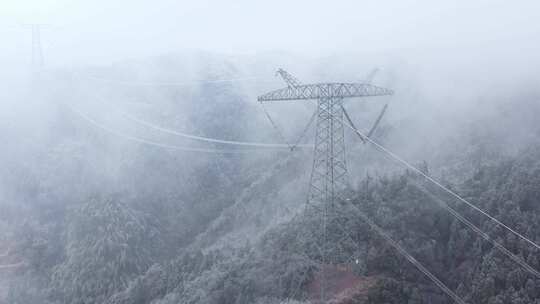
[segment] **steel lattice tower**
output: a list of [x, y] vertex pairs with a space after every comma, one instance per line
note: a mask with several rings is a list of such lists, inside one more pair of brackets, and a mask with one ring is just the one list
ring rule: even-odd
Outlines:
[[32, 65], [35, 71], [36, 70], [40, 70], [43, 66], [43, 55], [41, 43], [41, 34], [40, 25], [38, 24], [33, 24], [32, 26], [31, 24], [32, 38]]
[[316, 206], [333, 205], [335, 199], [345, 188], [347, 184], [347, 169], [345, 155], [345, 149], [342, 105], [343, 99], [339, 97], [324, 97], [318, 99], [317, 110], [317, 117], [313, 166], [310, 181], [308, 199], [309, 203]]
[[[322, 214], [322, 227], [323, 247], [319, 248], [323, 264], [327, 262], [328, 247], [326, 249], [327, 227], [329, 215], [335, 211], [336, 203], [348, 184], [344, 132], [344, 117], [352, 124], [349, 116], [343, 106], [344, 99], [348, 98], [390, 95], [394, 94], [391, 90], [371, 85], [367, 81], [363, 83], [326, 83], [302, 84], [283, 69], [279, 69], [277, 73], [286, 81], [288, 87], [272, 91], [258, 97], [258, 102], [305, 100], [317, 100], [316, 128], [313, 165], [310, 180], [307, 204], [318, 214]], [[326, 303], [324, 271], [322, 273], [321, 302]], [[386, 109], [386, 105], [378, 119], [368, 136], [372, 133]], [[314, 217], [312, 212], [308, 217]]]
[[367, 83], [326, 83], [302, 84], [281, 68], [278, 72], [286, 82], [288, 86], [257, 97], [259, 102], [303, 100], [317, 100], [317, 117], [313, 166], [310, 181], [308, 199], [308, 203], [322, 207], [328, 204], [332, 206], [347, 184], [347, 170], [345, 154], [345, 146], [343, 118], [349, 118], [343, 106], [344, 98], [392, 95], [392, 90], [371, 85]]
[[40, 72], [44, 65], [44, 61], [43, 50], [41, 40], [41, 30], [45, 28], [49, 28], [49, 25], [45, 24], [23, 24], [22, 27], [31, 31], [31, 56], [32, 61], [31, 61], [33, 72]]

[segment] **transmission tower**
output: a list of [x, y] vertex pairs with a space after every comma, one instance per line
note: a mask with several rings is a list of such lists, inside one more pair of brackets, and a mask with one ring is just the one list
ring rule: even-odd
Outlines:
[[41, 29], [49, 26], [45, 24], [22, 24], [23, 28], [29, 29], [31, 30], [32, 40], [31, 46], [32, 54], [31, 52], [32, 58], [32, 69], [34, 72], [38, 72], [42, 70], [44, 63], [43, 51], [41, 41]]
[[[313, 164], [310, 180], [308, 197], [307, 202], [310, 207], [316, 209], [322, 216], [322, 225], [323, 241], [326, 245], [327, 231], [327, 223], [330, 212], [334, 211], [336, 204], [348, 183], [345, 149], [344, 128], [343, 122], [344, 116], [351, 125], [351, 120], [343, 105], [343, 101], [347, 98], [392, 95], [393, 91], [366, 83], [331, 83], [302, 84], [283, 69], [276, 71], [286, 83], [288, 87], [269, 92], [258, 97], [258, 101], [262, 103], [267, 102], [303, 100], [317, 100], [316, 128]], [[328, 251], [325, 245], [320, 249], [323, 265], [321, 289], [321, 303], [327, 303], [324, 270]], [[372, 134], [385, 111], [385, 106], [370, 131], [368, 137]], [[364, 140], [359, 133], [360, 138]]]
[[40, 70], [43, 66], [43, 55], [41, 43], [41, 33], [40, 26], [39, 24], [35, 24], [31, 26], [32, 30], [32, 64], [34, 68], [35, 69]]

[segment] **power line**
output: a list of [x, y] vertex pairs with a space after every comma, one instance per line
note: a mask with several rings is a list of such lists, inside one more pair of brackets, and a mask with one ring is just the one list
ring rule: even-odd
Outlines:
[[148, 140], [134, 136], [123, 133], [112, 129], [101, 124], [87, 115], [71, 106], [66, 105], [71, 111], [89, 123], [102, 130], [119, 137], [132, 141], [147, 145], [152, 146], [174, 150], [193, 152], [211, 153], [220, 154], [247, 154], [256, 152], [267, 151], [271, 150], [252, 149], [232, 150], [220, 149], [198, 148], [165, 144], [153, 141]]
[[[301, 145], [300, 143], [306, 134], [310, 127], [313, 122], [317, 116], [317, 111], [314, 111], [308, 123], [305, 127], [303, 131], [300, 135], [296, 141], [292, 146], [292, 149], [294, 149], [297, 147], [303, 147], [307, 145]], [[313, 148], [313, 145], [309, 145], [309, 147]]]
[[24, 263], [26, 262], [17, 262], [19, 263], [8, 264], [0, 265], [0, 270], [9, 270], [18, 268], [26, 264]]
[[[138, 118], [130, 114], [120, 110], [117, 110], [120, 114], [130, 120], [156, 130], [166, 133], [186, 138], [202, 141], [223, 144], [245, 146], [249, 146], [269, 148], [291, 148], [288, 144], [267, 143], [253, 142], [236, 141], [228, 140], [224, 140], [213, 138], [199, 136], [185, 133], [173, 130], [159, 126]], [[303, 148], [311, 148], [313, 145], [295, 145]]]
[[[341, 203], [346, 204], [373, 230], [395, 249], [421, 272], [425, 275], [447, 295], [457, 303], [462, 304], [466, 304], [466, 302], [462, 299], [424, 266], [424, 265], [415, 258], [404, 248], [391, 237], [390, 234], [385, 231], [356, 206], [348, 200], [342, 200]], [[359, 252], [360, 248], [348, 231], [338, 224], [337, 227], [347, 238], [349, 238]], [[337, 209], [333, 209], [334, 212], [345, 218], [349, 218], [352, 213], [342, 212]], [[324, 212], [316, 209], [313, 209], [318, 212]], [[294, 294], [296, 294], [298, 290], [296, 290]]]
[[[404, 248], [391, 237], [389, 233], [386, 232], [357, 207], [348, 200], [342, 200], [341, 204], [348, 204], [361, 219], [384, 239], [388, 243], [393, 247], [412, 264], [435, 284], [446, 294], [456, 302], [462, 304], [466, 304], [466, 302], [462, 299], [439, 279], [426, 268], [422, 263], [417, 260]], [[338, 229], [344, 233], [352, 242], [359, 252], [360, 248], [348, 231], [341, 226], [337, 225]], [[345, 218], [350, 217], [350, 213], [343, 213], [338, 210], [333, 210]]]
[[261, 102], [261, 106], [263, 110], [265, 115], [271, 124], [272, 126], [276, 131], [279, 137], [282, 141], [286, 143], [286, 145], [291, 151], [293, 150], [293, 146], [287, 141], [281, 129], [274, 121], [265, 107]]
[[516, 231], [481, 209], [468, 201], [455, 192], [440, 183], [414, 166], [386, 148], [376, 142], [371, 138], [366, 136], [360, 131], [344, 121], [340, 117], [335, 117], [343, 122], [343, 124], [355, 132], [358, 133], [380, 150], [387, 154], [389, 156], [396, 161], [404, 165], [415, 172], [442, 189], [451, 195], [488, 218], [520, 238], [533, 246], [538, 249], [540, 249], [540, 245], [538, 245], [534, 242], [525, 236]]
[[139, 86], [162, 87], [189, 86], [191, 86], [202, 83], [207, 83], [211, 84], [216, 83], [223, 83], [245, 81], [251, 81], [260, 80], [264, 78], [259, 76], [254, 76], [231, 78], [224, 79], [206, 80], [194, 80], [182, 82], [170, 82], [134, 81], [130, 81], [107, 79], [101, 78], [93, 76], [85, 76], [85, 78], [104, 83], [121, 85], [128, 86]]
[[[150, 128], [169, 134], [200, 141], [216, 143], [221, 144], [236, 145], [241, 146], [249, 146], [267, 148], [287, 148], [292, 149], [296, 147], [305, 148], [312, 148], [312, 145], [299, 145], [300, 138], [297, 143], [293, 146], [286, 142], [285, 138], [280, 134], [282, 140], [287, 144], [270, 143], [252, 142], [225, 140], [214, 138], [199, 136], [178, 131], [162, 127], [141, 119], [130, 114], [115, 107], [114, 107], [116, 112], [117, 112], [124, 117], [130, 120]], [[103, 99], [100, 97], [97, 98], [103, 103], [104, 103]], [[80, 79], [80, 76], [77, 72], [76, 78]], [[308, 130], [304, 130], [304, 134], [305, 132]], [[224, 81], [229, 81], [227, 80], [221, 80]]]
[[351, 203], [348, 205], [352, 206], [357, 215], [383, 238], [402, 255], [412, 264], [432, 281], [446, 294], [451, 298], [457, 303], [462, 304], [466, 304], [466, 302], [462, 299], [454, 292], [449, 288], [433, 274], [421, 263], [417, 260], [400, 245], [387, 233], [379, 226], [361, 211], [361, 210]]
[[522, 259], [517, 256], [510, 251], [501, 244], [493, 239], [486, 233], [467, 219], [460, 214], [454, 209], [441, 199], [437, 197], [422, 186], [415, 182], [412, 182], [414, 186], [430, 198], [438, 203], [441, 207], [445, 209], [458, 219], [461, 222], [467, 226], [479, 235], [484, 239], [489, 242], [508, 257], [529, 272], [538, 278], [540, 278], [540, 273]]

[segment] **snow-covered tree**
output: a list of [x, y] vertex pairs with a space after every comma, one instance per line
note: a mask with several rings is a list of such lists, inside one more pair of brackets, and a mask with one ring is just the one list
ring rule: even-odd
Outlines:
[[52, 283], [54, 292], [52, 296], [59, 299], [64, 303], [102, 303], [112, 294], [127, 287], [131, 279], [137, 275], [145, 272], [153, 262], [153, 250], [158, 249], [160, 244], [158, 231], [155, 225], [142, 214], [132, 209], [128, 206], [110, 199], [92, 199], [69, 215], [68, 223], [66, 257], [65, 262], [58, 266], [53, 275]]

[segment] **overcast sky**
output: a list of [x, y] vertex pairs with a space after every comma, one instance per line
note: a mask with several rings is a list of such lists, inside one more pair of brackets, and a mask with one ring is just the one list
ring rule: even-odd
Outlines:
[[210, 0], [182, 1], [100, 0], [86, 1], [64, 0], [2, 0], [0, 4], [0, 36], [2, 57], [0, 63], [20, 64], [30, 60], [30, 31], [24, 29], [20, 24], [43, 23], [50, 25], [42, 33], [46, 60], [49, 66], [88, 63], [105, 63], [121, 59], [196, 49], [232, 53], [250, 53], [277, 50], [290, 51], [318, 56], [343, 52], [386, 52], [401, 53], [426, 51], [436, 53], [442, 50], [485, 51], [492, 49], [512, 49], [512, 56], [540, 51], [540, 1], [457, 0], [447, 1], [414, 1], [410, 0], [392, 1], [379, 0], [373, 1], [352, 0], [348, 1], [284, 0], [261, 1], [247, 0], [214, 1]]

